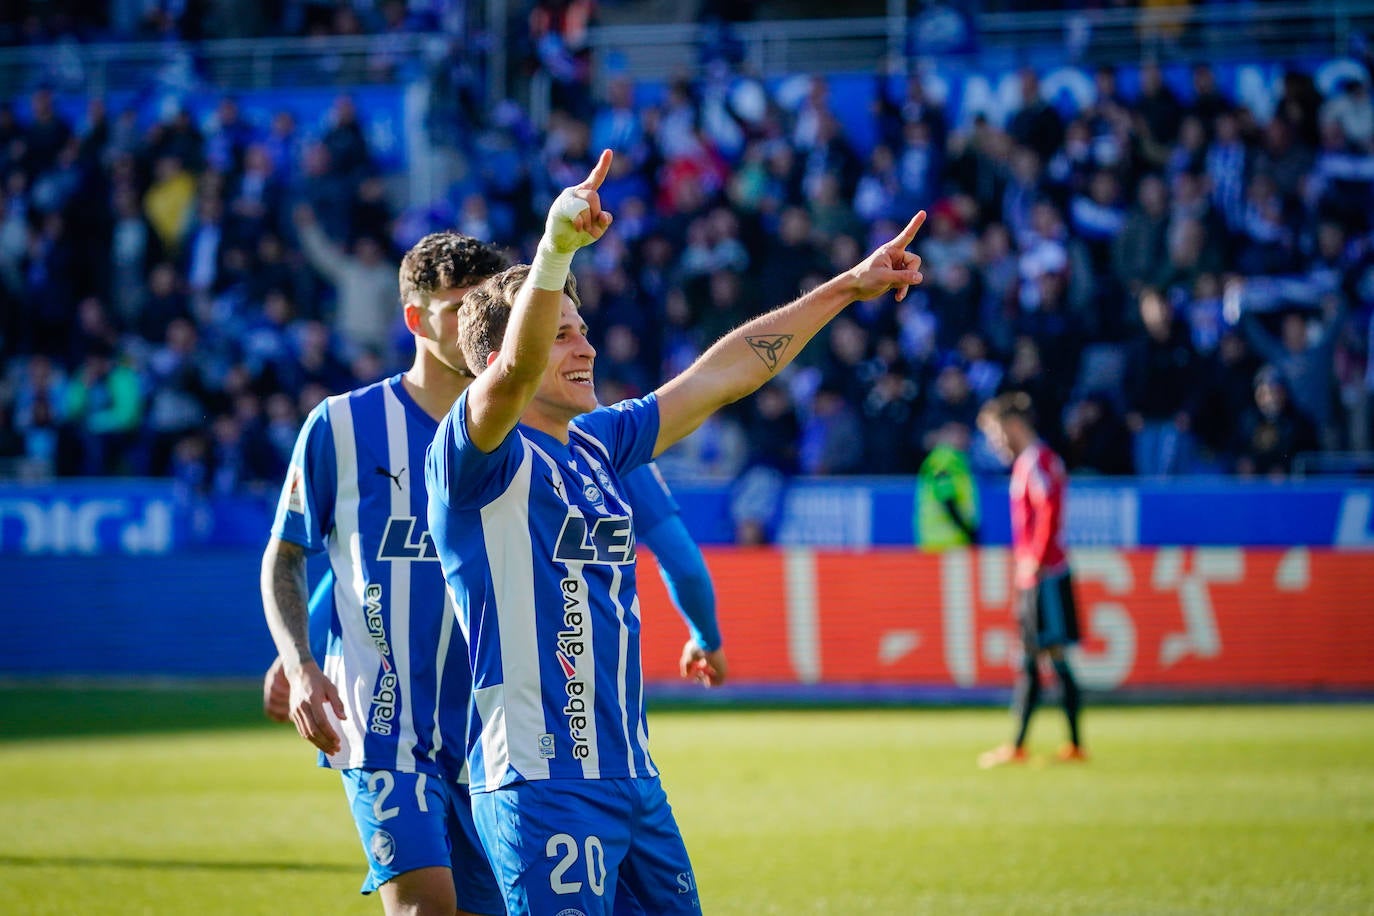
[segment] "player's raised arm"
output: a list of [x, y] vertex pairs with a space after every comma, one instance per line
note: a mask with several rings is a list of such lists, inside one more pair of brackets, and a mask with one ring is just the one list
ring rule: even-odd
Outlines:
[[529, 277], [515, 299], [501, 348], [493, 353], [485, 371], [481, 371], [467, 394], [467, 431], [473, 444], [486, 453], [495, 449], [511, 431], [534, 396], [547, 367], [550, 353], [559, 328], [564, 287], [574, 252], [600, 238], [612, 222], [612, 214], [601, 209], [598, 190], [610, 170], [612, 152], [605, 149], [587, 179], [576, 187], [565, 189], [554, 202], [547, 217], [545, 232], [534, 258]]
[[896, 237], [869, 255], [864, 261], [789, 304], [767, 312], [727, 334], [681, 374], [664, 384], [658, 391], [660, 429], [655, 448], [655, 456], [697, 428], [711, 413], [753, 392], [782, 370], [820, 329], [853, 301], [869, 300], [895, 288], [899, 302], [910, 286], [921, 283], [920, 258], [907, 250], [925, 220], [925, 210], [919, 211]]

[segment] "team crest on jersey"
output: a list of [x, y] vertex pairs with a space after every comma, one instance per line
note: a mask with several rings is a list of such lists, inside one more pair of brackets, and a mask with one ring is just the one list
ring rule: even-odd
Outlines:
[[585, 912], [576, 908], [566, 908], [560, 911], [554, 916], [586, 916]]
[[596, 477], [602, 489], [614, 496], [618, 496], [617, 492], [607, 471], [601, 467], [597, 467], [595, 470]]
[[601, 491], [594, 483], [584, 478], [584, 485], [583, 494], [585, 499], [595, 507], [601, 507], [604, 503], [604, 498]]
[[389, 865], [394, 861], [396, 853], [396, 846], [394, 838], [386, 830], [379, 830], [371, 837], [370, 850], [373, 858], [379, 865], [384, 867]]

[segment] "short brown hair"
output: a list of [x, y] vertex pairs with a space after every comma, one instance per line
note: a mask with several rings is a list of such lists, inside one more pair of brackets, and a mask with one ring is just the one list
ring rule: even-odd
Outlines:
[[1029, 394], [1022, 391], [1008, 391], [989, 400], [980, 408], [979, 421], [992, 420], [1000, 423], [1013, 418], [1017, 418], [1033, 429], [1036, 421], [1034, 408]]
[[[459, 342], [465, 360], [475, 373], [486, 367], [491, 353], [499, 350], [502, 344], [516, 296], [529, 275], [530, 265], [517, 264], [491, 277], [466, 295], [459, 316]], [[581, 307], [575, 279], [569, 272], [563, 291], [577, 307]]]
[[427, 235], [417, 242], [404, 256], [399, 271], [400, 300], [403, 305], [414, 303], [423, 307], [428, 305], [430, 297], [441, 290], [474, 286], [507, 267], [510, 261], [500, 249], [467, 235], [453, 231], [442, 231]]

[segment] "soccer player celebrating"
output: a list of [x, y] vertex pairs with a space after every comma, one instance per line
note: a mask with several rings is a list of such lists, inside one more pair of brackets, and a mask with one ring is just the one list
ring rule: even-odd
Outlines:
[[1029, 397], [1024, 392], [1008, 392], [989, 401], [979, 414], [979, 426], [996, 452], [1012, 463], [1010, 490], [1016, 612], [1021, 629], [1023, 658], [1014, 693], [1013, 706], [1017, 724], [1014, 741], [980, 755], [979, 766], [986, 768], [1025, 761], [1028, 726], [1040, 694], [1039, 665], [1042, 658], [1049, 657], [1061, 685], [1070, 742], [1058, 752], [1061, 760], [1085, 760], [1079, 733], [1080, 691], [1064, 650], [1078, 641], [1078, 622], [1067, 556], [1062, 543], [1063, 507], [1067, 478], [1062, 460], [1036, 434], [1033, 409]]
[[[321, 765], [339, 770], [370, 867], [362, 893], [379, 890], [387, 914], [503, 914], [504, 907], [474, 828], [464, 785], [462, 746], [471, 680], [433, 545], [425, 531], [427, 497], [420, 468], [438, 424], [471, 378], [456, 341], [458, 307], [470, 288], [506, 265], [501, 252], [467, 236], [445, 231], [423, 238], [402, 260], [400, 284], [405, 321], [415, 338], [416, 356], [408, 372], [324, 401], [308, 417], [299, 435], [263, 560], [261, 588], [266, 616], [289, 688], [288, 715], [301, 735], [321, 750]], [[328, 550], [330, 568], [315, 599], [328, 613], [324, 671], [311, 652], [305, 554]]]
[[[498, 251], [458, 233], [444, 232], [422, 238], [403, 261], [400, 278], [407, 322], [416, 338], [416, 361], [405, 375], [332, 399], [311, 415], [299, 439], [264, 565], [264, 604], [281, 653], [264, 678], [264, 710], [271, 719], [295, 722], [303, 735], [321, 748], [323, 765], [342, 768], [370, 868], [364, 894], [380, 886], [386, 912], [454, 913], [454, 895], [467, 911], [502, 913], [504, 908], [472, 825], [462, 756], [471, 684], [465, 645], [451, 630], [454, 618], [423, 514], [427, 500], [423, 475], [392, 474], [380, 463], [371, 475], [359, 457], [374, 449], [377, 462], [410, 448], [402, 465], [418, 469], [441, 418], [472, 379], [456, 344], [456, 310], [467, 290], [508, 263]], [[652, 464], [626, 478], [643, 540], [654, 549], [671, 596], [692, 631], [682, 656], [681, 674], [713, 687], [723, 682], [726, 671], [707, 662], [709, 652], [720, 649], [714, 590], [700, 550], [686, 533], [673, 498]], [[305, 550], [330, 549], [331, 566], [308, 601], [308, 623], [300, 620]], [[411, 760], [392, 738], [378, 754], [378, 723], [395, 717], [398, 705], [405, 716]], [[356, 555], [336, 543], [341, 519], [354, 519], [360, 542]], [[406, 654], [390, 652], [397, 629], [409, 631]], [[340, 416], [353, 423], [353, 444], [338, 439]], [[353, 722], [369, 723], [359, 744], [349, 727]], [[383, 798], [399, 791], [396, 802], [416, 801], [417, 812]], [[407, 685], [400, 684], [402, 657], [409, 660]], [[359, 426], [385, 416], [385, 429]], [[356, 688], [340, 695], [332, 678]], [[354, 468], [341, 485], [340, 464]], [[397, 584], [403, 565], [410, 585]], [[327, 658], [328, 678], [315, 660]], [[378, 678], [370, 690], [360, 678]], [[446, 841], [453, 855], [441, 854]]]
[[[920, 283], [919, 258], [906, 251], [925, 217], [919, 213], [898, 236], [852, 269], [727, 334], [686, 371], [644, 398], [599, 408], [593, 389], [594, 357], [569, 271], [574, 251], [600, 238], [612, 221], [596, 194], [611, 165], [611, 152], [605, 151], [587, 180], [555, 200], [533, 265], [511, 268], [471, 292], [462, 312], [460, 331], [467, 365], [484, 368], [443, 421], [427, 460], [431, 532], [454, 596], [475, 676], [468, 751], [474, 818], [511, 914], [611, 914], [620, 881], [649, 913], [701, 912], [691, 864], [647, 747], [635, 571], [635, 535], [622, 477], [698, 427], [712, 412], [754, 391], [782, 370], [816, 332], [850, 303]], [[724, 652], [703, 649], [700, 661], [723, 672]]]

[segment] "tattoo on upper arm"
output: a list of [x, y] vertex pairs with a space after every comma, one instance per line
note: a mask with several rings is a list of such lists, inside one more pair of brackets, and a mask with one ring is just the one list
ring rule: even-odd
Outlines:
[[793, 338], [789, 333], [779, 335], [768, 335], [748, 336], [744, 337], [756, 355], [763, 361], [770, 371], [776, 371]]

